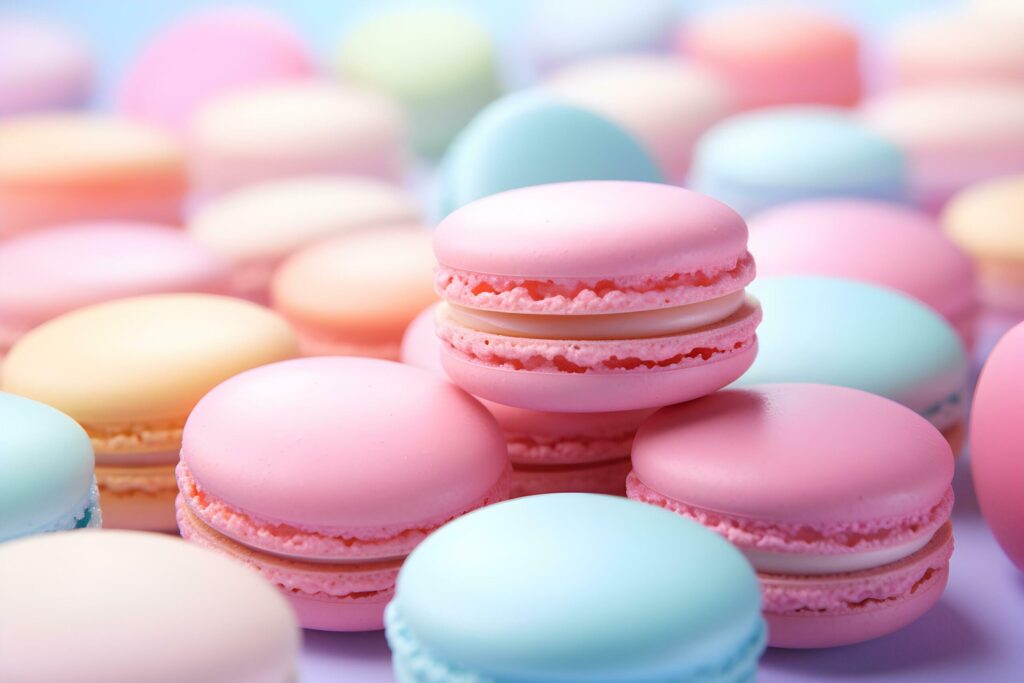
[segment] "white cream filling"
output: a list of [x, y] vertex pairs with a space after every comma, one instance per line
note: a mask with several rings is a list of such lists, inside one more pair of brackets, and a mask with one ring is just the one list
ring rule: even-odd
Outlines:
[[115, 453], [95, 453], [96, 465], [103, 467], [140, 467], [174, 465], [179, 461], [179, 449], [162, 451], [135, 453], [131, 452]]
[[744, 548], [743, 552], [756, 570], [769, 573], [788, 575], [817, 575], [852, 572], [883, 566], [903, 559], [923, 548], [931, 539], [930, 535], [900, 544], [863, 552], [825, 555], [775, 552]]
[[440, 305], [438, 316], [445, 316], [458, 325], [481, 332], [506, 336], [540, 339], [564, 339], [597, 340], [632, 339], [674, 335], [716, 323], [729, 317], [744, 305], [746, 298], [745, 292], [741, 290], [715, 299], [687, 305], [655, 310], [613, 314], [567, 315], [519, 314], [468, 308], [449, 303]]

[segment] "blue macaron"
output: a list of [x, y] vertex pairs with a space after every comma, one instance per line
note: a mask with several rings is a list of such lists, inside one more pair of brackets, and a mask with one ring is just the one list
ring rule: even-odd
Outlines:
[[799, 106], [787, 106], [754, 111], [727, 118], [707, 131], [697, 144], [690, 180], [692, 188], [726, 203], [743, 215], [749, 215], [781, 203], [823, 197], [856, 197], [903, 202], [907, 201], [906, 161], [903, 154], [895, 144], [868, 130], [851, 114], [838, 108]]
[[480, 509], [448, 524], [430, 536], [409, 556], [399, 575], [396, 596], [386, 611], [387, 638], [392, 649], [397, 680], [401, 683], [453, 683], [496, 681], [511, 683], [650, 683], [702, 681], [752, 681], [766, 636], [756, 575], [741, 553], [717, 534], [666, 510], [618, 497], [565, 493], [526, 497]]
[[625, 180], [663, 182], [664, 178], [656, 163], [638, 140], [611, 121], [590, 111], [560, 101], [542, 91], [529, 91], [500, 98], [480, 112], [455, 140], [445, 156], [440, 170], [439, 207], [441, 216], [482, 197], [517, 188], [550, 183], [584, 180]]
[[74, 420], [59, 411], [44, 404], [8, 393], [0, 392], [0, 542], [38, 533], [101, 526], [97, 487], [94, 477], [94, 454], [88, 435]]
[[945, 319], [924, 304], [900, 292], [869, 283], [818, 276], [788, 276], [757, 279], [747, 290], [760, 300], [765, 316], [757, 331], [759, 350], [753, 365], [733, 386], [786, 382], [829, 384], [859, 389], [889, 398], [916, 411], [947, 435], [955, 449], [959, 446], [968, 400], [969, 361], [961, 339]]

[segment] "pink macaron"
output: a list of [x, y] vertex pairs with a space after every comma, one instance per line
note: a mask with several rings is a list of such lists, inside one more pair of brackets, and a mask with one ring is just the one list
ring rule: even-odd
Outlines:
[[[504, 432], [513, 469], [510, 497], [560, 492], [577, 492], [625, 495], [625, 479], [631, 467], [629, 456], [636, 429], [653, 410], [588, 413], [564, 413], [533, 411], [480, 400], [496, 419]], [[428, 370], [447, 379], [441, 364], [441, 343], [435, 331], [436, 306], [431, 306], [420, 314], [406, 330], [401, 347], [401, 361]]]
[[5, 14], [0, 19], [0, 116], [36, 111], [80, 107], [86, 104], [90, 94], [93, 74], [93, 59], [90, 48], [78, 33], [61, 24], [38, 17]]
[[109, 221], [105, 222], [71, 224], [18, 235], [0, 244], [0, 355], [28, 330], [50, 319], [75, 309], [109, 300], [151, 294], [183, 292], [229, 293], [230, 263], [197, 243], [180, 230], [156, 224]]
[[817, 104], [852, 106], [859, 101], [862, 91], [859, 57], [859, 42], [856, 32], [837, 19], [811, 11], [773, 7], [752, 7], [748, 6], [711, 11], [686, 23], [678, 39], [679, 50], [693, 62], [720, 75], [731, 85], [739, 107], [746, 109], [787, 104]]
[[1020, 417], [1020, 408], [1024, 403], [1024, 324], [1018, 324], [999, 341], [983, 367], [973, 402], [971, 422], [971, 464], [974, 484], [982, 514], [1005, 552], [1020, 570], [1024, 572], [1024, 498], [1020, 495], [1024, 488], [1024, 455], [1020, 446], [1024, 436], [1024, 429]]
[[953, 503], [953, 458], [947, 441], [923, 417], [890, 400], [849, 388], [810, 384], [765, 384], [742, 390], [727, 390], [698, 401], [662, 409], [641, 426], [633, 447], [633, 470], [627, 483], [629, 497], [677, 512], [721, 533], [743, 551], [759, 573], [771, 646], [799, 648], [826, 647], [860, 642], [890, 633], [914, 621], [936, 602], [945, 588], [953, 545], [949, 517]]
[[396, 576], [404, 557], [432, 531], [458, 515], [508, 497], [509, 471], [504, 439], [494, 419], [476, 400], [429, 372], [392, 362], [360, 358], [310, 358], [271, 364], [239, 375], [219, 385], [199, 402], [186, 422], [178, 474], [178, 521], [183, 537], [250, 565], [286, 593], [306, 628], [347, 631], [381, 629], [384, 607], [393, 595]]
[[299, 35], [276, 15], [256, 9], [235, 7], [203, 10], [188, 15], [160, 31], [148, 41], [129, 68], [120, 85], [117, 107], [124, 114], [181, 132], [197, 107], [212, 97], [239, 87], [266, 81], [307, 76], [313, 72], [313, 61]]
[[775, 207], [753, 217], [750, 221], [750, 249], [757, 261], [759, 275], [764, 277], [794, 275], [822, 275], [858, 280], [882, 285], [913, 296], [945, 317], [969, 347], [973, 342], [979, 305], [975, 296], [975, 272], [970, 258], [941, 231], [937, 221], [925, 213], [900, 205], [880, 201], [837, 198], [796, 202]]
[[500, 403], [533, 410], [564, 412], [603, 412], [657, 407], [705, 395], [735, 380], [750, 366], [756, 353], [756, 328], [761, 316], [759, 304], [743, 291], [754, 276], [754, 262], [746, 248], [747, 228], [742, 218], [726, 206], [703, 195], [673, 186], [637, 182], [591, 181], [533, 186], [485, 197], [450, 214], [435, 230], [434, 249], [439, 264], [434, 285], [445, 302], [438, 310], [438, 333], [442, 341], [442, 363], [450, 378], [470, 393]]

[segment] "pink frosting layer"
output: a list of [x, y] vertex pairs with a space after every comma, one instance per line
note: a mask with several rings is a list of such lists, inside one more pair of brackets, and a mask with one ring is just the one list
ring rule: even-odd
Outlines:
[[273, 522], [242, 511], [227, 504], [208, 493], [195, 481], [186, 463], [182, 460], [176, 470], [177, 482], [184, 503], [197, 518], [216, 531], [246, 545], [276, 554], [294, 557], [345, 560], [381, 559], [399, 557], [407, 554], [430, 533], [445, 523], [474, 509], [505, 500], [509, 495], [511, 469], [507, 468], [490, 490], [477, 500], [455, 513], [450, 512], [422, 522], [414, 526], [404, 525], [323, 529]]
[[855, 520], [844, 522], [782, 522], [733, 516], [690, 506], [682, 502], [665, 497], [647, 486], [631, 471], [626, 482], [627, 494], [630, 498], [661, 507], [694, 520], [722, 535], [739, 547], [790, 553], [837, 554], [853, 554], [903, 544], [922, 537], [930, 536], [948, 520], [953, 507], [953, 491], [951, 486], [937, 504], [929, 509], [895, 518]]
[[401, 561], [367, 564], [333, 564], [298, 561], [270, 556], [253, 551], [216, 532], [197, 519], [179, 495], [176, 502], [177, 520], [182, 537], [191, 542], [226, 555], [251, 567], [285, 592], [344, 602], [359, 601], [386, 602], [392, 597]]
[[745, 350], [755, 343], [755, 330], [761, 319], [760, 305], [749, 303], [728, 318], [712, 326], [672, 336], [630, 340], [539, 340], [490, 334], [455, 326], [447, 320], [439, 322], [438, 333], [448, 352], [473, 363], [515, 370], [575, 374], [601, 374], [680, 369], [722, 360]]
[[573, 315], [610, 313], [647, 310], [690, 304], [720, 297], [742, 289], [755, 278], [755, 266], [752, 256], [746, 252], [740, 258], [734, 256], [723, 262], [707, 264], [699, 270], [601, 278], [520, 278], [501, 275], [490, 275], [440, 266], [436, 272], [435, 287], [441, 297], [450, 302], [473, 308], [521, 313]]
[[911, 598], [934, 582], [945, 581], [953, 548], [951, 525], [947, 524], [940, 528], [929, 543], [916, 553], [898, 562], [865, 571], [814, 577], [792, 577], [759, 573], [764, 611], [771, 614], [846, 614], [886, 608]]

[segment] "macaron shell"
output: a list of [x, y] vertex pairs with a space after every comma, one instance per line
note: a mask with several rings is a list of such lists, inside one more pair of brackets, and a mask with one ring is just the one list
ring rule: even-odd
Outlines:
[[92, 83], [93, 62], [89, 47], [81, 37], [64, 25], [39, 18], [6, 15], [0, 21], [0, 117], [34, 111], [67, 108], [81, 106], [87, 101]]
[[625, 496], [626, 492], [625, 480], [631, 468], [629, 457], [599, 462], [591, 462], [570, 466], [550, 465], [521, 466], [514, 467], [509, 498], [553, 493], [572, 492]]
[[983, 516], [1006, 554], [1024, 572], [1024, 533], [1020, 523], [1024, 510], [1020, 493], [1024, 478], [1024, 461], [1019, 448], [1021, 429], [1018, 409], [1024, 392], [1024, 325], [1018, 324], [1000, 340], [983, 367], [974, 400], [971, 422], [971, 465], [975, 489]]
[[477, 115], [457, 137], [443, 160], [440, 172], [440, 215], [444, 216], [476, 199], [518, 188], [562, 182], [592, 180], [615, 180], [663, 182], [663, 176], [650, 155], [634, 137], [609, 120], [589, 110], [567, 104], [544, 92], [527, 91], [508, 96], [491, 104]]
[[983, 270], [987, 264], [1003, 264], [1012, 267], [1024, 264], [1024, 177], [1024, 173], [993, 180], [972, 186], [956, 196], [946, 208], [942, 216], [943, 227], [947, 235], [973, 257]]
[[174, 465], [148, 467], [144, 466], [114, 467], [99, 465], [95, 471], [100, 493], [100, 502], [104, 515], [104, 527], [111, 529], [129, 529], [143, 531], [172, 532], [176, 529], [174, 510], [174, 501], [178, 491], [174, 477]]
[[119, 425], [181, 421], [208, 390], [225, 379], [248, 368], [292, 357], [297, 354], [296, 341], [286, 322], [266, 309], [236, 299], [202, 294], [166, 294], [118, 300], [87, 307], [53, 319], [21, 338], [4, 360], [0, 382], [3, 389], [49, 403], [86, 425]]

